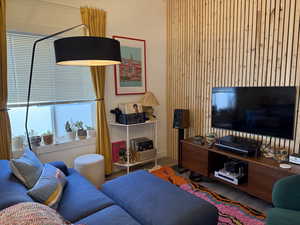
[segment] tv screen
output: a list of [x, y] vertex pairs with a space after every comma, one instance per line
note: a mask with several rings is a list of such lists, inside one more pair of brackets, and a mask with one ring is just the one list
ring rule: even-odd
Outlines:
[[212, 88], [212, 127], [263, 135], [289, 139], [293, 139], [294, 133], [294, 117], [295, 111], [296, 91], [295, 87], [230, 87], [226, 88]]

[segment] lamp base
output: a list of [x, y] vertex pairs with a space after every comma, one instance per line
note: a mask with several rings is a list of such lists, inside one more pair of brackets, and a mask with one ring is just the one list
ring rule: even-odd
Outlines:
[[177, 173], [181, 174], [186, 172], [189, 170], [187, 169], [186, 169], [178, 165], [174, 165], [176, 166], [172, 166], [172, 170], [173, 168]]

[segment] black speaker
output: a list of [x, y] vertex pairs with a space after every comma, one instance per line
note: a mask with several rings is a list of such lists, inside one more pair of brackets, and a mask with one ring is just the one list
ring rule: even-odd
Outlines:
[[175, 108], [174, 113], [173, 128], [182, 129], [188, 128], [190, 124], [189, 115], [189, 110], [183, 109], [176, 109]]
[[182, 167], [182, 146], [181, 142], [184, 138], [184, 129], [189, 127], [190, 123], [189, 116], [189, 110], [183, 109], [175, 109], [174, 112], [173, 128], [179, 129], [178, 130], [178, 165], [174, 166], [173, 169], [175, 169], [178, 173], [182, 173], [188, 171]]

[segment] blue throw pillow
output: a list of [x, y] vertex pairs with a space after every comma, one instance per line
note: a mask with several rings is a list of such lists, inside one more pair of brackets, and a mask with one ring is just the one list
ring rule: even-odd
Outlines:
[[37, 157], [34, 152], [33, 152], [29, 149], [25, 149], [24, 154], [19, 158], [10, 160], [10, 165], [13, 173], [27, 188], [31, 188], [35, 185], [41, 174], [43, 169], [43, 165]]
[[27, 193], [35, 200], [52, 208], [56, 209], [58, 205], [62, 195], [64, 187], [67, 181], [65, 176], [63, 172], [57, 168], [56, 168], [49, 164], [45, 164], [43, 171], [39, 179], [32, 189], [30, 189]]

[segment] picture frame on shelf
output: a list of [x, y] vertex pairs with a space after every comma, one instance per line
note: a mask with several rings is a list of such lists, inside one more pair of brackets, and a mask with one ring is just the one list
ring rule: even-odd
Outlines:
[[122, 140], [123, 141], [117, 141], [112, 143], [112, 162], [115, 163], [120, 161], [121, 160], [120, 158], [120, 154], [119, 154], [121, 149], [126, 149], [126, 141]]
[[141, 39], [113, 35], [113, 39], [120, 41], [121, 48], [121, 52], [122, 64], [114, 66], [115, 91], [115, 95], [138, 95], [145, 94], [147, 90], [146, 60], [146, 41]]

